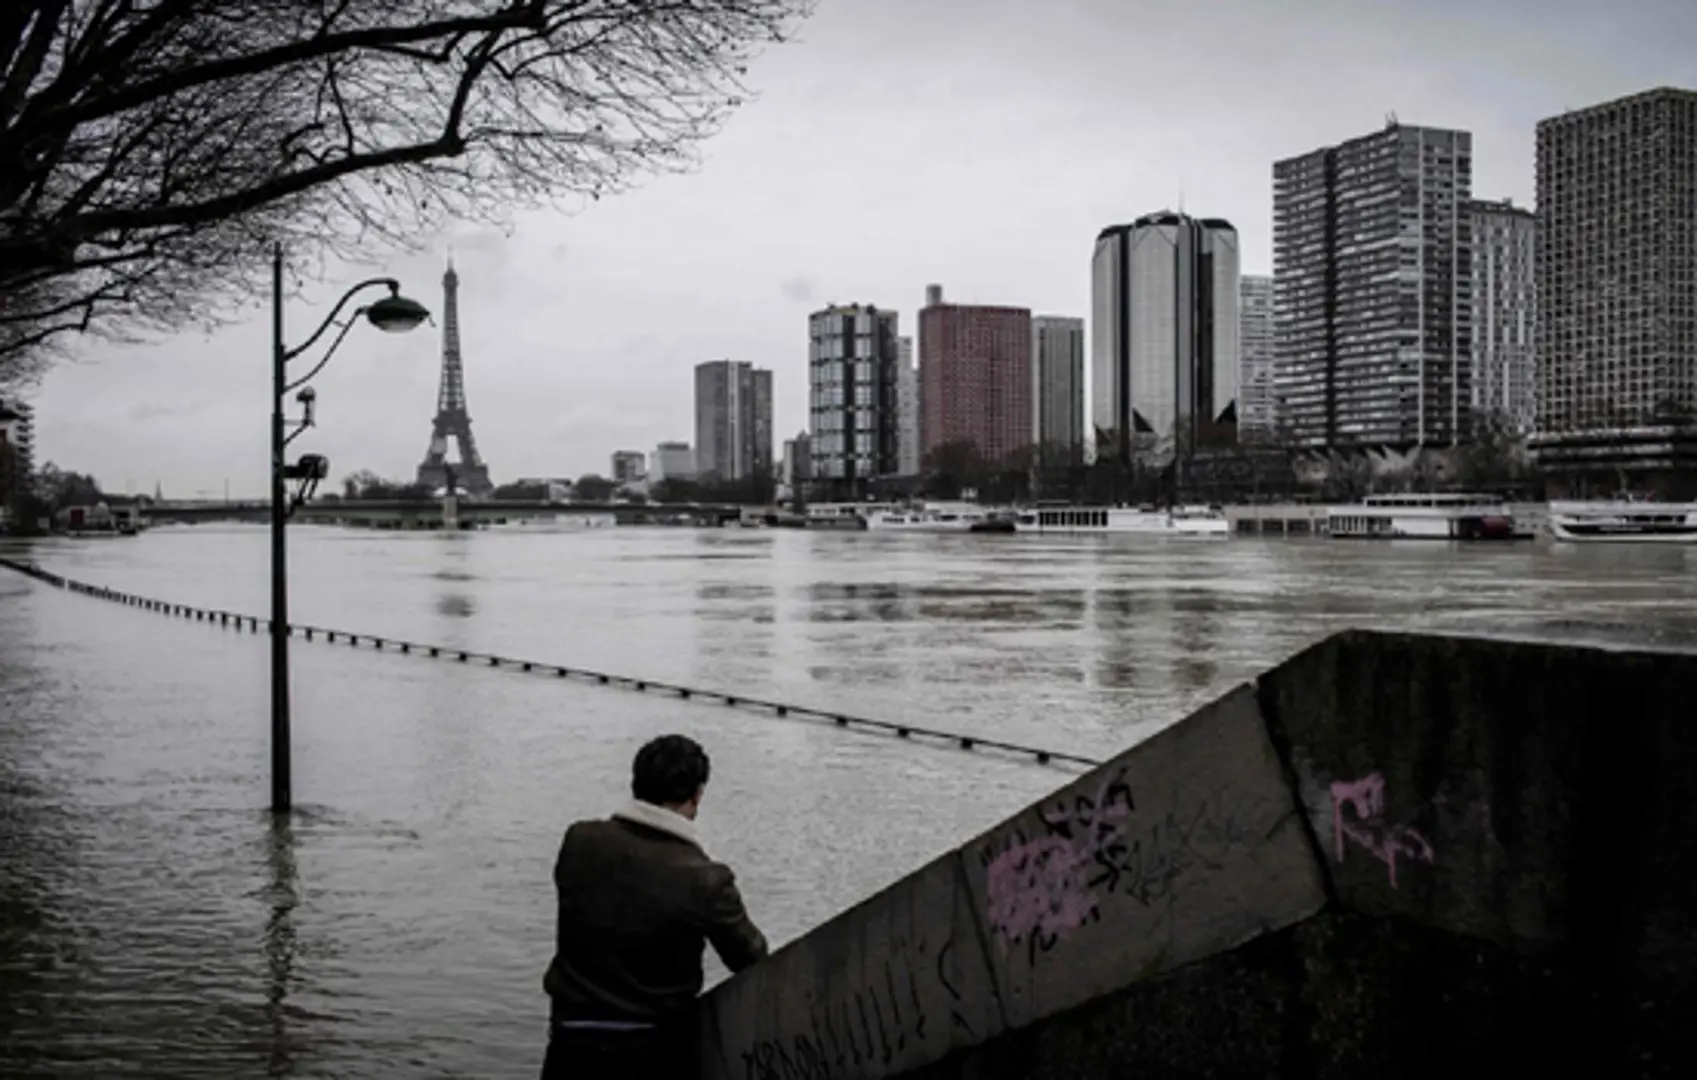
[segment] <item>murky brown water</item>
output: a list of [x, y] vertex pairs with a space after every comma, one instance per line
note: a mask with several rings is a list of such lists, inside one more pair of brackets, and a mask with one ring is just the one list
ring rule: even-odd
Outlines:
[[[267, 705], [265, 640], [100, 603], [0, 572], [0, 1076], [534, 1076], [544, 1030], [540, 975], [551, 942], [549, 866], [560, 829], [623, 798], [629, 754], [648, 735], [680, 729], [706, 741], [717, 766], [703, 818], [711, 846], [738, 867], [755, 913], [778, 942], [793, 937], [1065, 780], [1053, 770], [710, 706], [421, 659], [301, 643], [295, 647], [296, 785], [302, 812], [280, 830], [265, 814]], [[1570, 637], [1687, 646], [1697, 639], [1697, 553], [1663, 549], [1071, 539], [624, 529], [568, 535], [394, 535], [301, 528], [292, 535], [295, 615], [299, 621], [749, 693], [1096, 755], [1110, 754], [1332, 629], [1348, 625]], [[267, 567], [263, 529], [203, 526], [120, 540], [41, 543], [28, 554], [60, 574], [162, 598], [264, 614]]]

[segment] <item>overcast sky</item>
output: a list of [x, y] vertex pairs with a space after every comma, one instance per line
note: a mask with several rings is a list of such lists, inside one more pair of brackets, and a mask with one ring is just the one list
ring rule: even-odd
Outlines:
[[[573, 213], [524, 216], [511, 231], [445, 234], [429, 255], [388, 264], [412, 295], [439, 310], [442, 270], [450, 243], [461, 275], [461, 324], [469, 402], [479, 446], [497, 481], [607, 471], [610, 451], [693, 437], [692, 365], [709, 358], [747, 360], [774, 370], [779, 438], [806, 427], [806, 314], [827, 302], [870, 302], [900, 310], [902, 333], [912, 333], [926, 283], [941, 282], [950, 300], [1029, 306], [1040, 313], [1088, 315], [1090, 248], [1101, 227], [1169, 206], [1233, 221], [1242, 236], [1244, 273], [1270, 272], [1271, 162], [1380, 128], [1391, 111], [1405, 123], [1465, 128], [1474, 134], [1474, 195], [1533, 202], [1533, 127], [1542, 117], [1658, 85], [1697, 86], [1697, 2], [1669, 0], [823, 0], [795, 43], [768, 52], [750, 69], [756, 99], [705, 149], [703, 167]], [[110, 491], [165, 489], [167, 496], [264, 491], [268, 402], [267, 324], [261, 316], [209, 337], [190, 333], [153, 348], [87, 346], [78, 362], [60, 365], [35, 392], [39, 458], [95, 474]], [[335, 478], [362, 468], [409, 479], [426, 449], [438, 382], [440, 337], [429, 327], [403, 338], [356, 330], [318, 384], [320, 427], [294, 446], [329, 455]], [[311, 328], [355, 273], [338, 271], [289, 313], [298, 333]]]

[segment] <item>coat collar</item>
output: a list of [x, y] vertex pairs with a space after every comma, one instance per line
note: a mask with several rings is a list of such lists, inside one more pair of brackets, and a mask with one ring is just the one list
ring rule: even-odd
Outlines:
[[663, 832], [689, 843], [705, 853], [705, 849], [698, 830], [694, 822], [671, 810], [649, 803], [634, 799], [612, 813], [614, 818], [637, 824]]

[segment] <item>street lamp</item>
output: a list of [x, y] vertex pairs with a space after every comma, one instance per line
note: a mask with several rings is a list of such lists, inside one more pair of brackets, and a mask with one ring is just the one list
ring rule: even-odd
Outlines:
[[[373, 278], [351, 287], [311, 336], [297, 348], [287, 348], [284, 342], [282, 245], [276, 244], [273, 251], [273, 399], [271, 430], [271, 688], [272, 812], [287, 813], [292, 808], [291, 777], [288, 603], [285, 522], [327, 476], [330, 464], [322, 455], [305, 455], [293, 466], [285, 462], [286, 446], [313, 424], [316, 392], [305, 385], [325, 367], [353, 325], [363, 316], [381, 331], [406, 333], [430, 317], [425, 307], [399, 294], [399, 284], [392, 278]], [[335, 324], [341, 330], [317, 364], [299, 379], [288, 380], [287, 365], [309, 349]], [[354, 295], [372, 286], [385, 286], [390, 294], [356, 310], [346, 322], [337, 325], [336, 318]], [[303, 413], [292, 432], [285, 434], [284, 397], [293, 390]], [[290, 479], [298, 484], [291, 498], [285, 488]]]

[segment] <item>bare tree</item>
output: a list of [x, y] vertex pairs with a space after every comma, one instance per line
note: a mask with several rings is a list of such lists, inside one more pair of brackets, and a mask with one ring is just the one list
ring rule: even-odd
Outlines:
[[744, 98], [745, 63], [761, 45], [781, 41], [814, 0], [8, 0], [0, 6], [0, 369], [37, 360], [69, 331], [124, 338], [218, 320], [236, 296], [254, 294], [266, 267], [268, 241], [280, 240], [318, 260], [411, 248], [451, 219], [503, 223], [516, 210], [566, 198], [595, 199], [621, 191], [644, 174], [688, 168], [696, 148]]

